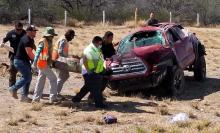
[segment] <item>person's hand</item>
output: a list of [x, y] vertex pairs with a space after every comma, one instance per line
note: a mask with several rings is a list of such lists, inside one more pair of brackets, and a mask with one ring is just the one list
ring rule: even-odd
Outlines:
[[79, 59], [82, 58], [77, 55], [72, 55], [72, 59], [73, 58]]
[[37, 64], [32, 64], [31, 69], [32, 69], [32, 73], [35, 75], [38, 75], [38, 69], [36, 65]]
[[87, 71], [88, 76], [89, 75], [93, 75], [95, 73], [94, 70], [89, 70], [91, 71]]
[[5, 44], [3, 42], [0, 46], [2, 48], [3, 48]]

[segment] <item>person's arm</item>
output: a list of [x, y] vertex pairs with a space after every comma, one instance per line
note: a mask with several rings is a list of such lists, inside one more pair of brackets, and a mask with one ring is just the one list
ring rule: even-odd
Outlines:
[[26, 52], [30, 59], [33, 60], [34, 60], [34, 55], [32, 51], [33, 49], [30, 47], [25, 47]]
[[5, 36], [5, 39], [4, 37], [1, 45], [2, 48], [6, 42], [9, 41], [10, 37], [10, 32], [6, 34], [8, 35]]
[[38, 60], [43, 49], [44, 45], [45, 44], [41, 43], [38, 45], [38, 47], [36, 51], [33, 63], [34, 66], [36, 66]]
[[27, 42], [29, 43], [24, 43], [25, 50], [31, 61], [32, 60], [33, 61], [34, 60], [34, 56], [35, 56], [33, 52], [33, 48], [34, 42], [32, 45], [32, 42]]
[[3, 38], [3, 42], [1, 43], [5, 43], [10, 40], [11, 33], [10, 32], [6, 34], [5, 38]]
[[64, 41], [66, 40], [61, 40], [59, 43], [58, 49], [58, 53], [59, 55], [63, 55], [66, 42]]
[[111, 46], [112, 48], [112, 52], [114, 56], [116, 53], [116, 51], [113, 44]]

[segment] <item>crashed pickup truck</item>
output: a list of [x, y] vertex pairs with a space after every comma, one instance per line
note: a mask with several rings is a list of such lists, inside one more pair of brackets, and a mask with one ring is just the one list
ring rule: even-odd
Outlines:
[[160, 86], [168, 90], [174, 97], [182, 93], [184, 89], [184, 70], [186, 70], [194, 72], [194, 76], [197, 81], [203, 81], [206, 79], [206, 75], [205, 48], [201, 43], [194, 33], [190, 33], [179, 24], [171, 23], [161, 23], [154, 26], [143, 27], [135, 32], [128, 35], [121, 40], [118, 47], [117, 51], [117, 55], [115, 55], [109, 64], [109, 66], [113, 73], [110, 77], [110, 88], [115, 90], [122, 91], [132, 90], [139, 89], [154, 88]]

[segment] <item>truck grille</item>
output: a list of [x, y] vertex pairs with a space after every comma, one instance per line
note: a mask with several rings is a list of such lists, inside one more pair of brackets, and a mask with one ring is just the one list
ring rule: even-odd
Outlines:
[[140, 60], [142, 59], [140, 59], [136, 57], [137, 58], [131, 58], [123, 60], [122, 61], [121, 65], [119, 66], [114, 67], [112, 68], [113, 72], [113, 75], [123, 74], [132, 73], [136, 73], [145, 72], [147, 69], [143, 62]]

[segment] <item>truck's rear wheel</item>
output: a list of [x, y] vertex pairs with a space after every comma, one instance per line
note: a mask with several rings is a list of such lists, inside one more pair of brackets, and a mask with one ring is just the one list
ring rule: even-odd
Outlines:
[[194, 78], [198, 81], [205, 81], [206, 77], [206, 63], [205, 58], [206, 57], [202, 56], [201, 57], [200, 56], [196, 62], [195, 61], [194, 70]]

